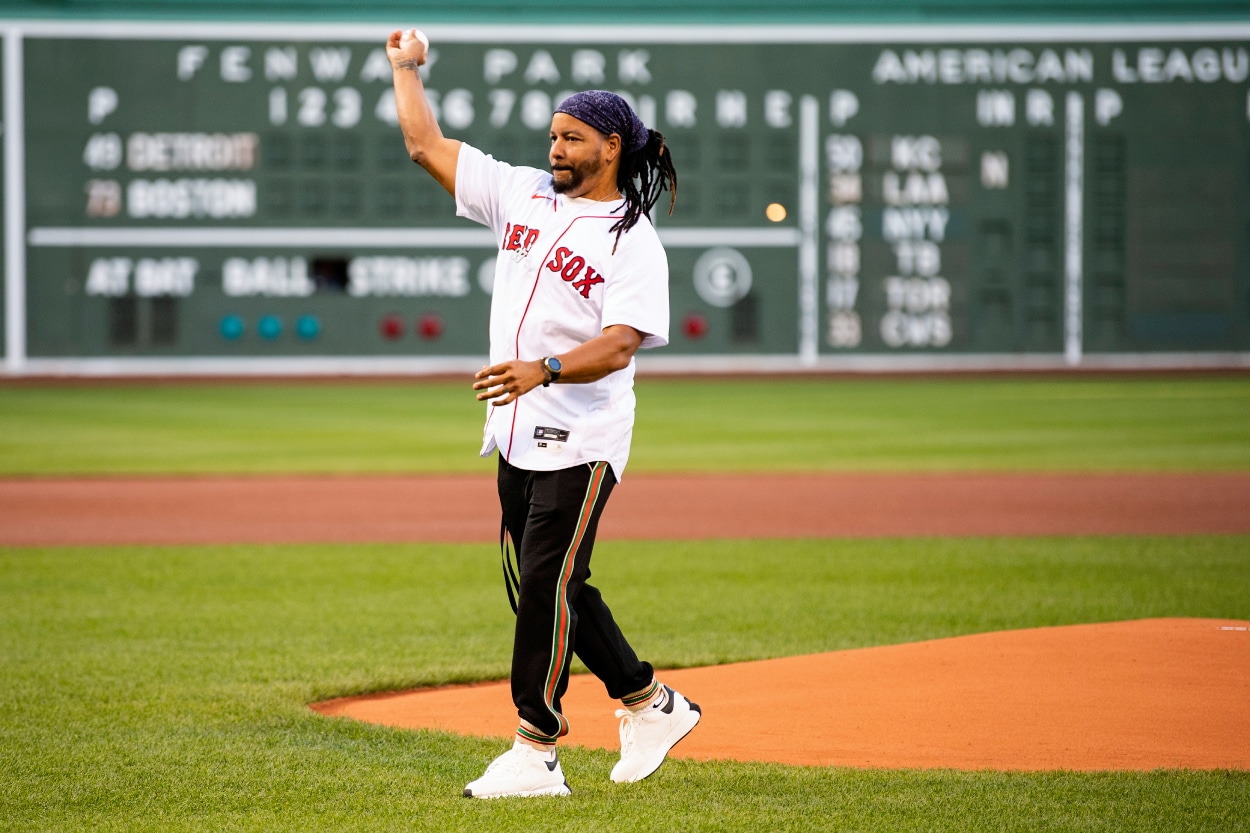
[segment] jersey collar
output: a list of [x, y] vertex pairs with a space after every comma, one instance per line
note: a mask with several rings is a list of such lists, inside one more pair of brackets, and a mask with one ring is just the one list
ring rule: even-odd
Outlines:
[[624, 197], [617, 197], [610, 200], [599, 201], [583, 197], [570, 198], [557, 194], [555, 198], [557, 206], [557, 210], [561, 207], [567, 206], [582, 212], [590, 208], [597, 208], [607, 213], [614, 214], [624, 209], [625, 203]]

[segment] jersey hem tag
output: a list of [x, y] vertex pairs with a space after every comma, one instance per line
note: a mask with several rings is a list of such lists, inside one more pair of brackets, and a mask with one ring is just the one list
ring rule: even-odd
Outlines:
[[537, 440], [543, 440], [559, 442], [567, 442], [569, 437], [570, 431], [556, 428], [537, 426], [532, 437]]

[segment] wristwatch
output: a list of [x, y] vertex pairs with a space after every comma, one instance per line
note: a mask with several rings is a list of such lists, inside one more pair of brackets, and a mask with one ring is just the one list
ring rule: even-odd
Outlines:
[[541, 365], [546, 376], [543, 386], [546, 387], [550, 384], [558, 381], [560, 375], [562, 370], [562, 363], [557, 357], [553, 356], [542, 358]]

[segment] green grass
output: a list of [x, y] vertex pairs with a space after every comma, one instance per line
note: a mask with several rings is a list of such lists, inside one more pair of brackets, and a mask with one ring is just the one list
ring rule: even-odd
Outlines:
[[[570, 747], [562, 757], [576, 793], [567, 801], [485, 803], [459, 799], [459, 791], [502, 747], [501, 741], [392, 730], [314, 716], [305, 704], [334, 695], [507, 676], [512, 622], [489, 546], [324, 546], [0, 549], [0, 830], [987, 830], [1249, 830], [1250, 772], [1036, 773], [853, 770], [671, 761], [649, 781], [625, 789], [607, 782], [613, 754]], [[967, 539], [600, 544], [595, 574], [641, 652], [662, 667], [701, 665], [1023, 627], [1161, 616], [1250, 617], [1250, 537]], [[633, 470], [1249, 470], [1250, 377], [641, 381]], [[465, 383], [207, 383], [0, 386], [0, 475], [314, 472], [491, 472], [476, 456], [482, 412]]]
[[[860, 380], [698, 380], [644, 379], [638, 384], [639, 414], [631, 465], [634, 471], [805, 470], [1250, 470], [1250, 376], [1163, 378]], [[261, 383], [128, 384], [0, 387], [0, 475], [270, 472], [491, 472], [476, 456], [484, 412], [465, 382], [342, 383]]]
[[[504, 745], [499, 741], [395, 730], [315, 717], [304, 704], [329, 695], [506, 676], [511, 622], [491, 547], [463, 545], [0, 549], [0, 830], [844, 830], [873, 831], [986, 830], [1250, 830], [1250, 772], [1048, 773], [858, 770], [671, 761], [649, 781], [626, 788], [608, 783], [613, 753], [571, 748], [562, 756], [575, 793], [565, 801], [473, 802], [457, 794]], [[596, 553], [596, 576], [642, 654], [663, 666], [697, 665], [1022, 627], [1158, 616], [1250, 617], [1250, 537], [1201, 537], [635, 543], [604, 543]]]
[[266, 383], [111, 384], [99, 386], [14, 387], [0, 390], [0, 474], [14, 475], [142, 473], [301, 472], [487, 471], [477, 460], [482, 411], [468, 386], [444, 383], [378, 384]]
[[1176, 377], [1171, 379], [976, 379], [824, 381], [720, 381], [713, 383], [651, 382], [642, 387], [634, 461], [640, 469], [665, 470], [1244, 470], [1250, 467], [1250, 377], [1214, 379]]

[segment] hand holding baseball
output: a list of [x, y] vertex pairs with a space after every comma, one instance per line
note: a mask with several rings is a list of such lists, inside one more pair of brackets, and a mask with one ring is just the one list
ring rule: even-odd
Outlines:
[[422, 66], [426, 61], [429, 50], [429, 39], [421, 30], [414, 28], [393, 31], [387, 41], [387, 53], [393, 67], [401, 66], [397, 61], [410, 62], [416, 66]]

